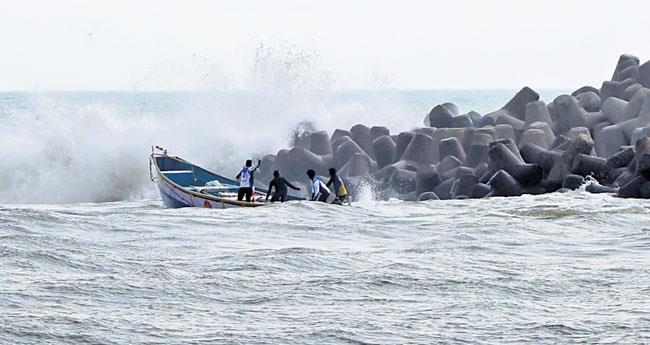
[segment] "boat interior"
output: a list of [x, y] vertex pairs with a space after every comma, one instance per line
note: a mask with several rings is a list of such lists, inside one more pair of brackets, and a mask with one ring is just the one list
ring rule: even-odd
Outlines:
[[230, 197], [235, 196], [239, 187], [238, 182], [211, 172], [185, 161], [169, 156], [155, 156], [156, 164], [163, 175], [176, 184], [180, 186], [194, 191], [222, 197]]

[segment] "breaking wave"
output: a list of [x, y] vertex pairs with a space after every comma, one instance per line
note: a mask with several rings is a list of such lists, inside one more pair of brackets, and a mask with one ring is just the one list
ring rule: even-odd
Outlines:
[[237, 169], [242, 160], [250, 156], [258, 157], [288, 146], [292, 129], [300, 122], [309, 121], [320, 129], [348, 128], [356, 123], [388, 125], [392, 130], [403, 130], [417, 125], [423, 116], [418, 104], [411, 103], [398, 93], [390, 91], [362, 92], [331, 91], [333, 81], [316, 52], [299, 50], [292, 46], [283, 45], [275, 46], [261, 45], [255, 51], [245, 91], [237, 89], [202, 92], [156, 92], [10, 93], [0, 94], [0, 153], [3, 157], [0, 166], [0, 203], [43, 203], [104, 202], [155, 196], [155, 191], [148, 179], [147, 156], [151, 145], [161, 145], [168, 148], [170, 152], [226, 174]]

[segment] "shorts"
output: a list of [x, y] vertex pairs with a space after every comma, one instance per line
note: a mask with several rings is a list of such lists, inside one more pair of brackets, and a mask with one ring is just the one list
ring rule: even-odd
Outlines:
[[250, 187], [240, 187], [238, 193], [237, 201], [242, 201], [245, 196], [247, 202], [250, 202], [252, 197], [253, 191], [254, 190]]

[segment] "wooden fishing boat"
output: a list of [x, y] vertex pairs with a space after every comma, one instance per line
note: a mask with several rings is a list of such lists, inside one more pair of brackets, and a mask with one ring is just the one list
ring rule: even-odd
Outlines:
[[[171, 208], [190, 207], [219, 208], [246, 207], [257, 207], [266, 205], [266, 190], [256, 190], [250, 202], [237, 200], [237, 194], [239, 187], [238, 182], [207, 170], [191, 163], [179, 157], [168, 155], [166, 150], [156, 146], [150, 156], [150, 179], [157, 184], [165, 207]], [[288, 200], [303, 200], [295, 196], [289, 196]]]

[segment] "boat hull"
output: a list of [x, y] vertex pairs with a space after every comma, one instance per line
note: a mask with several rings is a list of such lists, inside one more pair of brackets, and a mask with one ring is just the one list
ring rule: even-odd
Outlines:
[[[200, 207], [205, 208], [211, 208], [220, 209], [240, 207], [250, 207], [253, 205], [242, 205], [234, 204], [224, 201], [212, 200], [191, 194], [177, 188], [164, 181], [160, 181], [158, 186], [163, 203], [166, 208]], [[257, 205], [262, 206], [262, 203], [257, 203]]]

